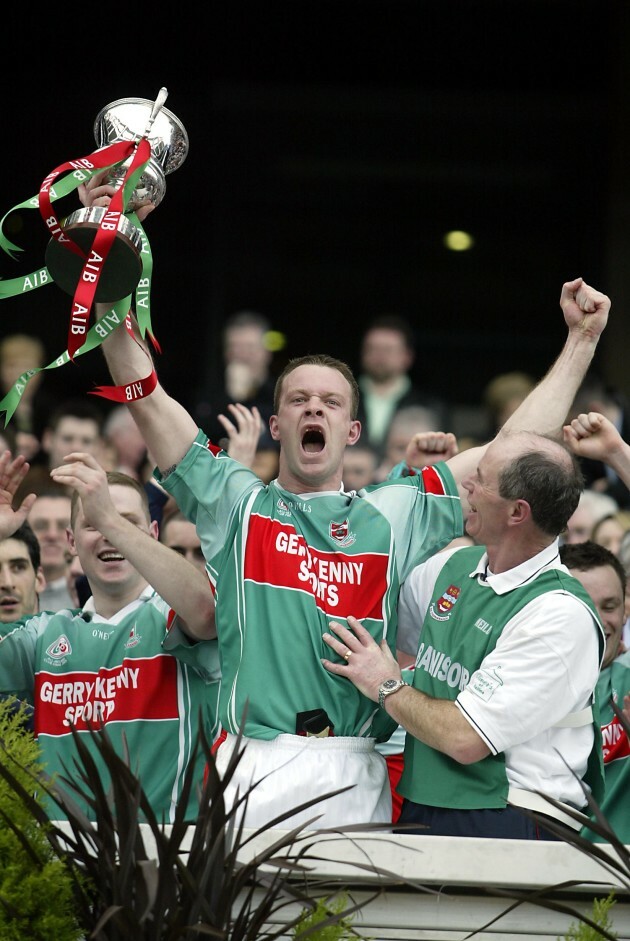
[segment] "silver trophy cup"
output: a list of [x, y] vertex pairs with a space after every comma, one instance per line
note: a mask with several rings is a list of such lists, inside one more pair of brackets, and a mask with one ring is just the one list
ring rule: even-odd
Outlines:
[[[100, 111], [94, 122], [94, 135], [99, 149], [123, 140], [136, 141], [145, 136], [151, 145], [151, 157], [125, 208], [129, 213], [148, 200], [156, 206], [162, 201], [166, 188], [165, 177], [181, 166], [188, 153], [188, 136], [180, 120], [162, 105], [168, 92], [163, 88], [155, 102], [140, 98], [127, 98], [114, 101]], [[138, 284], [142, 271], [141, 249], [142, 241], [140, 231], [124, 214], [120, 219], [117, 233], [101, 272], [95, 295], [95, 301], [112, 303], [132, 293]], [[54, 281], [67, 293], [74, 295], [83, 267], [82, 259], [56, 240], [51, 238], [46, 249], [46, 265]], [[88, 256], [100, 223], [107, 210], [103, 207], [90, 207], [75, 211], [62, 221], [62, 227]], [[132, 156], [111, 169], [104, 182], [119, 187], [132, 160]]]

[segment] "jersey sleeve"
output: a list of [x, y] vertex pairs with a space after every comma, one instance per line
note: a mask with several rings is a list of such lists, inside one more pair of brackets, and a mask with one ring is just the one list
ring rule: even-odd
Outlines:
[[18, 623], [14, 629], [0, 638], [0, 693], [11, 693], [31, 700], [33, 695], [36, 658], [36, 649], [38, 636], [47, 619], [47, 615], [41, 615]]
[[425, 561], [458, 536], [463, 535], [464, 523], [458, 489], [451, 472], [446, 463], [439, 463], [433, 466], [424, 468], [419, 474], [388, 480], [365, 489], [365, 498], [389, 521], [394, 537], [395, 551], [399, 577], [402, 583], [415, 566]]
[[195, 669], [207, 683], [217, 682], [221, 676], [217, 639], [192, 641], [181, 629], [176, 616], [169, 625], [162, 644], [163, 648], [182, 662]]
[[570, 713], [588, 706], [599, 674], [599, 651], [598, 632], [592, 615], [579, 600], [565, 592], [547, 592], [524, 607], [505, 627], [493, 651], [486, 656], [456, 700], [456, 705], [495, 755], [515, 745], [528, 741], [561, 721]]
[[246, 494], [262, 487], [262, 483], [255, 473], [229, 456], [225, 451], [211, 444], [203, 431], [199, 430], [194, 442], [180, 463], [165, 477], [156, 469], [153, 476], [174, 498], [180, 509], [189, 520], [195, 524], [201, 539], [204, 553], [207, 559], [212, 558], [228, 529], [234, 512]]

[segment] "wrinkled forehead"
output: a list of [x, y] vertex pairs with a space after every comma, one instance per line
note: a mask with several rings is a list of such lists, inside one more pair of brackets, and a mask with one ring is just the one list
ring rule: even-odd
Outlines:
[[398, 331], [386, 327], [380, 328], [372, 328], [365, 336], [362, 344], [364, 349], [372, 351], [379, 350], [396, 351], [407, 348], [404, 336]]
[[56, 496], [41, 496], [37, 498], [29, 513], [28, 519], [31, 525], [42, 520], [51, 521], [62, 521], [67, 523], [70, 519], [71, 503], [70, 496], [60, 495]]
[[181, 544], [185, 543], [191, 546], [200, 546], [200, 540], [194, 523], [187, 520], [174, 519], [165, 521], [162, 527], [162, 535], [163, 541], [170, 543], [175, 542]]
[[559, 456], [563, 449], [559, 444], [532, 432], [524, 431], [519, 431], [502, 435], [489, 444], [485, 456], [490, 456], [493, 461], [500, 461], [504, 464], [509, 463], [518, 457], [532, 451], [546, 452], [551, 456]]
[[117, 484], [109, 483], [109, 490], [110, 496], [114, 506], [120, 515], [125, 517], [135, 523], [150, 523], [150, 512], [148, 504], [141, 493], [133, 487], [122, 484]]
[[568, 567], [572, 575], [577, 578], [586, 589], [598, 606], [604, 599], [622, 599], [624, 592], [619, 576], [612, 566], [607, 564], [595, 566], [587, 570]]
[[338, 370], [327, 366], [311, 365], [302, 365], [293, 370], [284, 378], [281, 398], [284, 399], [289, 395], [298, 391], [314, 394], [322, 397], [333, 394], [342, 397], [344, 401], [349, 403], [351, 399], [351, 391], [350, 384]]
[[519, 434], [500, 439], [494, 440], [489, 444], [478, 465], [479, 478], [486, 484], [497, 486], [501, 471], [507, 466], [520, 454], [526, 450], [525, 442]]
[[[150, 522], [149, 510], [142, 496], [134, 487], [121, 484], [109, 484], [109, 491], [112, 502], [118, 513], [126, 518]], [[75, 526], [83, 517], [83, 512], [80, 497], [72, 502], [76, 506], [74, 524]]]
[[228, 328], [225, 334], [224, 346], [239, 345], [247, 345], [264, 347], [265, 333], [259, 326], [253, 325], [243, 325]]
[[[508, 448], [501, 442], [494, 440], [487, 447], [479, 461], [479, 468], [484, 471], [497, 470], [509, 459], [508, 454]], [[511, 451], [509, 455], [511, 458]]]
[[12, 538], [8, 538], [0, 541], [0, 564], [4, 564], [8, 562], [14, 562], [19, 560], [27, 562], [32, 570], [32, 564], [28, 548], [26, 544], [20, 540]]
[[95, 420], [88, 418], [83, 418], [72, 416], [63, 416], [58, 422], [55, 434], [58, 436], [65, 436], [86, 435], [96, 437], [98, 434], [98, 426]]

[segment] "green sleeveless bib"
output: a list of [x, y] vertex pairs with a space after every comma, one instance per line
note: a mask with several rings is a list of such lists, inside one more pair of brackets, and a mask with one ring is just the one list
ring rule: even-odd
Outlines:
[[[593, 602], [578, 580], [560, 569], [550, 570], [500, 596], [470, 576], [486, 549], [476, 546], [459, 550], [446, 563], [438, 576], [424, 622], [412, 685], [432, 697], [454, 701], [487, 655], [493, 650], [505, 626], [524, 606], [543, 593], [558, 591], [569, 592], [588, 608], [599, 630], [600, 654], [603, 649], [603, 633]], [[463, 765], [443, 753], [424, 744], [408, 734], [406, 740], [403, 773], [399, 787], [400, 793], [416, 803], [460, 809], [505, 808], [507, 800], [508, 785], [503, 754], [491, 755], [471, 765]], [[599, 711], [594, 700], [593, 709], [595, 739], [585, 779], [597, 801], [603, 793], [603, 767]]]

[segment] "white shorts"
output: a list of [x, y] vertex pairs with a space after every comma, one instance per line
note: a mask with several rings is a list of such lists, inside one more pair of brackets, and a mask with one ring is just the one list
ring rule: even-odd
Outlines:
[[[334, 737], [322, 738], [280, 734], [274, 740], [242, 739], [240, 748], [244, 751], [233, 778], [225, 792], [226, 806], [232, 806], [238, 789], [240, 797], [249, 792], [244, 826], [250, 828], [266, 826], [276, 817], [309, 800], [349, 785], [355, 785], [345, 792], [319, 802], [277, 823], [276, 829], [291, 829], [299, 825], [308, 829], [339, 828], [362, 823], [391, 823], [392, 815], [391, 793], [386, 761], [374, 748], [374, 740], [355, 737]], [[237, 740], [236, 736], [229, 733], [214, 755], [218, 772], [223, 777]]]

